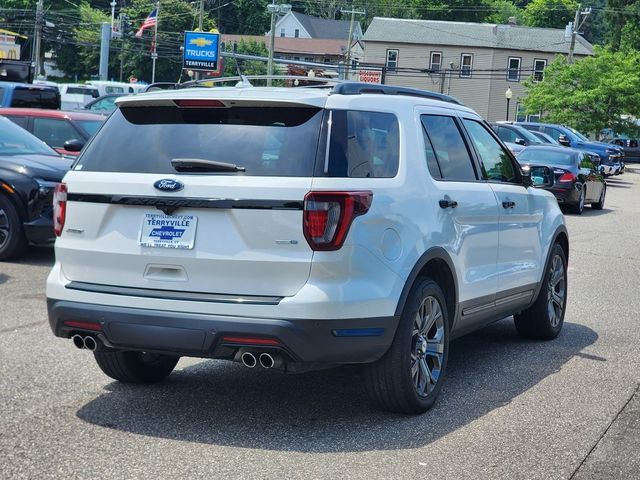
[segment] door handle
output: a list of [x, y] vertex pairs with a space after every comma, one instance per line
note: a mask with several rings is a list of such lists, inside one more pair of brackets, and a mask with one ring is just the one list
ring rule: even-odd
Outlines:
[[459, 204], [455, 201], [446, 198], [444, 199], [439, 200], [439, 206], [444, 209], [449, 208], [456, 208]]
[[508, 200], [506, 200], [502, 202], [502, 204], [503, 208], [507, 209], [515, 207], [516, 203], [512, 201]]

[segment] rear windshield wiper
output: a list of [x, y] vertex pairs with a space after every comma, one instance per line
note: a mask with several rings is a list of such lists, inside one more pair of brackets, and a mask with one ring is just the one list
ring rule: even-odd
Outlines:
[[181, 172], [242, 172], [246, 171], [245, 167], [239, 166], [229, 163], [212, 160], [193, 158], [173, 158], [171, 163], [175, 170]]

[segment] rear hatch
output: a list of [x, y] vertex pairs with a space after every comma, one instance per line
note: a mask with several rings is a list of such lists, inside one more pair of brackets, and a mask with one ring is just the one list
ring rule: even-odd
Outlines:
[[293, 296], [305, 283], [309, 275], [313, 252], [303, 236], [303, 200], [311, 185], [323, 113], [321, 105], [287, 102], [182, 99], [174, 101], [125, 102], [109, 119], [103, 128], [87, 147], [65, 180], [68, 190], [65, 228], [57, 244], [56, 254], [66, 279], [83, 283], [176, 291], [249, 296]]

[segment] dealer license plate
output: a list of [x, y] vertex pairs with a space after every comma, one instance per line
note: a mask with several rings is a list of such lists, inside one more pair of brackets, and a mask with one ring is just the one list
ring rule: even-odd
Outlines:
[[173, 215], [151, 214], [147, 213], [143, 217], [140, 231], [139, 246], [184, 249], [192, 249], [194, 245], [197, 222], [197, 217], [190, 215]]

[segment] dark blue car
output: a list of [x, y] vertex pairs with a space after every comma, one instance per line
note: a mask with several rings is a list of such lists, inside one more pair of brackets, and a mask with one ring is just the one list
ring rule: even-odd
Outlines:
[[616, 163], [620, 163], [624, 154], [623, 150], [620, 146], [590, 140], [579, 132], [567, 126], [552, 124], [529, 122], [518, 122], [517, 125], [520, 125], [528, 130], [542, 132], [550, 136], [564, 146], [570, 147], [578, 150], [596, 153], [600, 158], [602, 165], [610, 165]]

